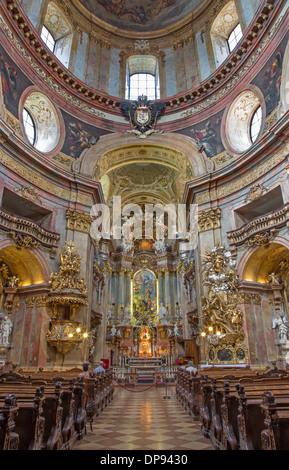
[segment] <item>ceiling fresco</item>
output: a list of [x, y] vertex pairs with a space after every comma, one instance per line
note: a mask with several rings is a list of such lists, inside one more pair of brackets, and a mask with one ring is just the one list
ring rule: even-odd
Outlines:
[[201, 4], [203, 0], [112, 0], [81, 0], [82, 5], [89, 11], [102, 20], [117, 28], [134, 31], [152, 31], [161, 29], [169, 26], [181, 20], [191, 13]]

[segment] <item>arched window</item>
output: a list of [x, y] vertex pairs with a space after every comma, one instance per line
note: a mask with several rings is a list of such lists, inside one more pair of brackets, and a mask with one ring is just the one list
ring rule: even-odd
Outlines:
[[55, 55], [61, 62], [65, 67], [68, 67], [69, 63], [73, 34], [73, 30], [70, 23], [60, 9], [52, 1], [48, 5], [44, 20], [41, 31], [41, 37], [47, 46]]
[[159, 99], [160, 95], [159, 77], [158, 70], [158, 60], [153, 56], [131, 56], [127, 62], [126, 98], [132, 100], [137, 100], [139, 96], [144, 95], [150, 100]]
[[243, 35], [234, 0], [227, 3], [217, 16], [212, 25], [211, 32], [211, 37], [216, 66], [219, 67], [223, 63], [239, 42]]
[[23, 124], [26, 135], [31, 145], [34, 145], [35, 144], [36, 136], [36, 128], [32, 117], [28, 110], [25, 108], [23, 108], [23, 112], [22, 114], [23, 120]]

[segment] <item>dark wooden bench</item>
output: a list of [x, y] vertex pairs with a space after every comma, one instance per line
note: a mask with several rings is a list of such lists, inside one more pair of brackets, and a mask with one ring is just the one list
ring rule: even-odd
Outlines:
[[264, 417], [264, 427], [266, 428], [261, 431], [261, 444], [262, 450], [288, 450], [289, 438], [289, 404], [288, 399], [279, 397], [276, 399], [275, 395], [272, 392], [268, 391], [263, 394], [261, 406], [261, 412]]
[[3, 403], [0, 402], [0, 450], [18, 450], [19, 446], [19, 434], [15, 432], [15, 421], [19, 408], [17, 404], [16, 397], [11, 394], [6, 397], [5, 398]]

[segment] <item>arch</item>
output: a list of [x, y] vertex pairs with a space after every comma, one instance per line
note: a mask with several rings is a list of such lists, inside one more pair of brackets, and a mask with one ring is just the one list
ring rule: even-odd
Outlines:
[[[180, 171], [179, 165], [184, 169], [188, 167], [192, 170], [193, 176], [198, 176], [207, 172], [207, 165], [211, 162], [197, 151], [196, 145], [192, 138], [184, 135], [169, 133], [164, 134], [151, 135], [148, 142], [141, 142], [137, 137], [130, 135], [117, 134], [101, 136], [98, 142], [90, 148], [85, 150], [73, 164], [73, 170], [85, 176], [91, 177], [95, 175], [96, 168], [101, 162], [105, 162], [106, 169], [113, 167], [107, 158], [110, 151], [133, 148], [144, 149], [149, 148], [149, 146], [153, 147], [157, 150], [168, 150], [168, 154], [166, 160], [166, 164], [178, 169]], [[154, 162], [161, 160], [164, 164], [164, 160], [154, 154]], [[147, 157], [144, 155], [139, 157], [142, 161]], [[185, 178], [184, 182], [189, 181], [189, 179], [184, 173]], [[123, 162], [123, 156], [119, 159], [119, 163]], [[107, 172], [105, 171], [100, 176], [100, 178]]]
[[30, 285], [36, 285], [45, 283], [49, 281], [51, 271], [41, 253], [37, 249], [33, 248], [33, 251], [25, 248], [20, 249], [10, 240], [5, 239], [0, 242], [0, 260], [6, 264], [13, 275], [17, 276], [19, 280], [19, 286], [22, 287]]
[[230, 53], [228, 43], [228, 39], [231, 33], [239, 23], [239, 19], [238, 14], [236, 7], [235, 2], [232, 0], [225, 5], [217, 16], [212, 25], [210, 34], [215, 58], [216, 68], [217, 68], [223, 63]]
[[276, 237], [270, 244], [255, 248], [249, 248], [242, 256], [238, 264], [237, 272], [240, 280], [265, 284], [269, 283], [267, 278], [269, 274], [276, 271], [281, 260], [289, 256], [289, 241], [282, 237]]

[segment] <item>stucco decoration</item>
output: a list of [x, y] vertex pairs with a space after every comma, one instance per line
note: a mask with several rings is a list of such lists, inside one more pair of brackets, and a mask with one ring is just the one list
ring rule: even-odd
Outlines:
[[178, 188], [176, 183], [178, 179], [178, 171], [167, 166], [153, 163], [138, 162], [132, 164], [124, 165], [109, 172], [108, 176], [111, 183], [111, 190], [109, 195], [109, 199], [117, 195], [122, 197], [122, 199], [126, 199], [129, 197], [133, 197], [138, 194], [148, 194], [159, 198], [167, 203], [171, 202], [175, 204], [179, 202]]

